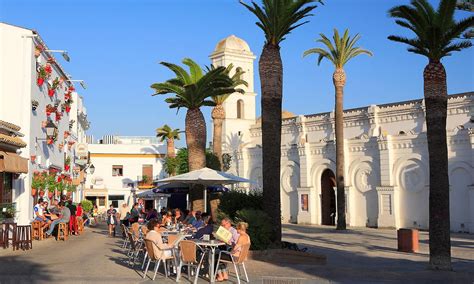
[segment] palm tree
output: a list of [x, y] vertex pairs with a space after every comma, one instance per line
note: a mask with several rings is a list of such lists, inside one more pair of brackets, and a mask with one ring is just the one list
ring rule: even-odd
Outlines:
[[291, 31], [308, 22], [300, 20], [313, 15], [310, 12], [317, 6], [308, 4], [323, 3], [319, 0], [264, 0], [261, 7], [252, 0], [251, 5], [239, 2], [258, 18], [256, 25], [265, 33], [265, 43], [259, 61], [259, 72], [261, 83], [262, 133], [262, 156], [263, 180], [264, 210], [271, 216], [272, 242], [278, 246], [281, 242], [281, 210], [280, 187], [281, 136], [283, 67], [280, 52], [280, 44], [288, 35]]
[[343, 104], [344, 86], [346, 82], [346, 75], [344, 69], [344, 65], [351, 59], [361, 54], [373, 55], [370, 51], [354, 46], [361, 36], [358, 34], [351, 38], [348, 29], [345, 30], [343, 37], [340, 37], [338, 30], [334, 29], [333, 42], [330, 41], [324, 34], [320, 34], [321, 38], [316, 41], [325, 45], [326, 49], [320, 48], [316, 48], [310, 49], [304, 52], [304, 56], [311, 54], [318, 54], [318, 66], [324, 58], [328, 59], [334, 65], [335, 69], [333, 76], [333, 81], [335, 88], [335, 126], [336, 148], [336, 175], [337, 197], [337, 229], [342, 230], [346, 230], [345, 197], [344, 162], [344, 148], [343, 115]]
[[[211, 112], [211, 116], [213, 120], [213, 152], [218, 157], [221, 167], [221, 171], [223, 166], [222, 159], [222, 127], [223, 121], [226, 116], [225, 110], [223, 104], [231, 94], [227, 94], [223, 95], [217, 96], [212, 96], [212, 99], [216, 105]], [[237, 87], [241, 85], [248, 86], [247, 82], [240, 78], [244, 72], [240, 69], [237, 69], [235, 73], [232, 77], [234, 83], [234, 87]], [[225, 74], [229, 75], [234, 65], [230, 64], [225, 70]], [[243, 93], [243, 90], [239, 92]]]
[[[177, 65], [165, 62], [160, 63], [175, 73], [176, 77], [161, 83], [156, 83], [150, 86], [156, 91], [154, 95], [173, 94], [174, 96], [165, 99], [170, 108], [187, 108], [185, 123], [186, 142], [189, 153], [188, 163], [190, 171], [200, 169], [206, 166], [205, 145], [206, 147], [206, 124], [202, 113], [199, 107], [206, 106], [215, 106], [215, 103], [209, 97], [224, 95], [238, 91], [233, 87], [234, 81], [224, 72], [226, 67], [218, 67], [204, 72], [198, 64], [187, 57], [181, 62], [189, 67], [189, 73], [183, 68]], [[204, 207], [203, 198], [203, 187], [197, 187], [192, 190], [190, 195], [192, 202], [193, 210], [199, 210], [203, 211]]]
[[426, 109], [426, 119], [430, 177], [429, 210], [429, 230], [430, 266], [435, 269], [451, 270], [450, 216], [449, 207], [449, 185], [446, 131], [447, 105], [447, 91], [446, 72], [441, 60], [444, 56], [450, 56], [452, 52], [471, 47], [472, 43], [467, 40], [459, 40], [462, 34], [474, 26], [474, 16], [458, 21], [454, 20], [454, 13], [456, 6], [456, 0], [441, 0], [436, 11], [426, 0], [412, 0], [410, 5], [396, 6], [389, 11], [389, 16], [396, 18], [395, 23], [415, 33], [415, 38], [409, 38], [391, 35], [387, 39], [409, 45], [408, 51], [427, 57], [428, 63], [423, 72], [424, 84], [424, 97]]
[[166, 123], [165, 125], [161, 127], [156, 129], [157, 137], [161, 138], [161, 142], [163, 142], [166, 138], [167, 144], [167, 156], [171, 158], [173, 158], [176, 156], [175, 151], [174, 142], [175, 140], [179, 140], [180, 138], [179, 134], [181, 133], [180, 129], [173, 129], [169, 126]]

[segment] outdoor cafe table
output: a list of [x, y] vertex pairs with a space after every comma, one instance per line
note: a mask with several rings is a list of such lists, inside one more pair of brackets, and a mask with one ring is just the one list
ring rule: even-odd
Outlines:
[[215, 281], [215, 277], [214, 273], [215, 267], [215, 254], [216, 248], [220, 246], [225, 245], [225, 243], [217, 240], [212, 240], [208, 241], [202, 240], [194, 240], [194, 242], [198, 245], [202, 247], [206, 247], [210, 249], [209, 258], [209, 275], [210, 283], [214, 283]]

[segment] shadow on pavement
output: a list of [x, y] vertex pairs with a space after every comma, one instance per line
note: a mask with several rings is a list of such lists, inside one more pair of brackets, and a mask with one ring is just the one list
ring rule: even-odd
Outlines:
[[52, 281], [52, 272], [44, 265], [36, 263], [26, 260], [19, 256], [7, 256], [3, 257], [0, 257], [0, 283], [46, 283]]

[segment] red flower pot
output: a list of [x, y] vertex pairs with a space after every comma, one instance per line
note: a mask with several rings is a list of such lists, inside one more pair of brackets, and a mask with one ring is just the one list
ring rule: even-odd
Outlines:
[[48, 198], [51, 199], [52, 198], [54, 193], [49, 191], [48, 192]]
[[71, 107], [67, 105], [65, 108], [66, 112], [69, 113], [71, 109]]
[[55, 90], [53, 89], [48, 89], [48, 93], [49, 97], [53, 97], [55, 93]]
[[39, 192], [39, 196], [42, 197], [43, 197], [45, 193], [44, 190], [40, 190]]
[[47, 142], [48, 145], [52, 145], [54, 142], [54, 140], [52, 139], [48, 139]]
[[36, 188], [32, 188], [31, 190], [31, 194], [32, 196], [36, 196], [37, 190]]
[[70, 165], [65, 165], [65, 171], [69, 171], [70, 169]]
[[37, 77], [37, 84], [38, 86], [42, 86], [44, 82], [44, 78], [39, 77], [38, 79]]

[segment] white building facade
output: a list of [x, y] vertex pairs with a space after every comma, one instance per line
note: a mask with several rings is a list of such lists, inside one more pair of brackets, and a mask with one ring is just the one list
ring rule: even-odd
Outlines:
[[[428, 210], [429, 176], [424, 100], [415, 100], [381, 105], [374, 105], [344, 111], [345, 142], [346, 210], [348, 224], [352, 226], [428, 228]], [[332, 225], [335, 219], [336, 203], [335, 188], [335, 151], [334, 112], [308, 115], [294, 115], [284, 111], [282, 130], [281, 185], [282, 217], [284, 222]], [[255, 93], [253, 87], [253, 55], [246, 43], [235, 36], [231, 36], [218, 43], [210, 58], [215, 65], [226, 65], [230, 63], [245, 70], [245, 79], [250, 82], [245, 94], [232, 94], [224, 105], [227, 116], [224, 123], [223, 132], [224, 150], [233, 157], [230, 171], [258, 182], [261, 188], [262, 177], [261, 158], [261, 125], [255, 114]], [[458, 232], [474, 232], [474, 138], [472, 129], [474, 119], [473, 92], [449, 96], [447, 129], [448, 142], [451, 215], [451, 230]]]
[[[19, 224], [25, 224], [33, 220], [33, 209], [35, 197], [31, 195], [31, 182], [34, 171], [44, 171], [55, 170], [60, 174], [72, 177], [74, 164], [70, 164], [69, 170], [65, 170], [65, 160], [68, 156], [73, 162], [75, 155], [75, 144], [85, 141], [85, 132], [89, 126], [87, 119], [86, 112], [81, 96], [76, 93], [72, 83], [68, 81], [68, 77], [62, 67], [48, 50], [46, 45], [37, 32], [32, 30], [3, 23], [0, 24], [0, 120], [8, 121], [19, 126], [24, 134], [23, 140], [28, 144], [21, 151], [21, 157], [29, 159], [27, 174], [21, 174], [13, 183], [13, 200], [16, 204], [17, 211], [16, 220]], [[48, 77], [42, 85], [37, 82], [39, 69], [47, 67], [50, 68]], [[48, 141], [45, 126], [50, 120], [56, 128], [53, 141]], [[54, 94], [49, 92], [56, 78], [59, 83]], [[67, 101], [66, 92], [72, 100]], [[84, 118], [79, 120], [78, 116]]]
[[102, 140], [104, 144], [89, 144], [88, 147], [90, 154], [90, 163], [94, 165], [95, 171], [86, 181], [84, 193], [84, 197], [94, 202], [98, 205], [99, 209], [103, 210], [111, 204], [118, 208], [124, 202], [131, 206], [133, 202], [133, 190], [137, 193], [153, 188], [153, 180], [164, 178], [163, 162], [166, 152], [166, 145], [160, 142], [154, 137], [120, 136], [107, 136]]

